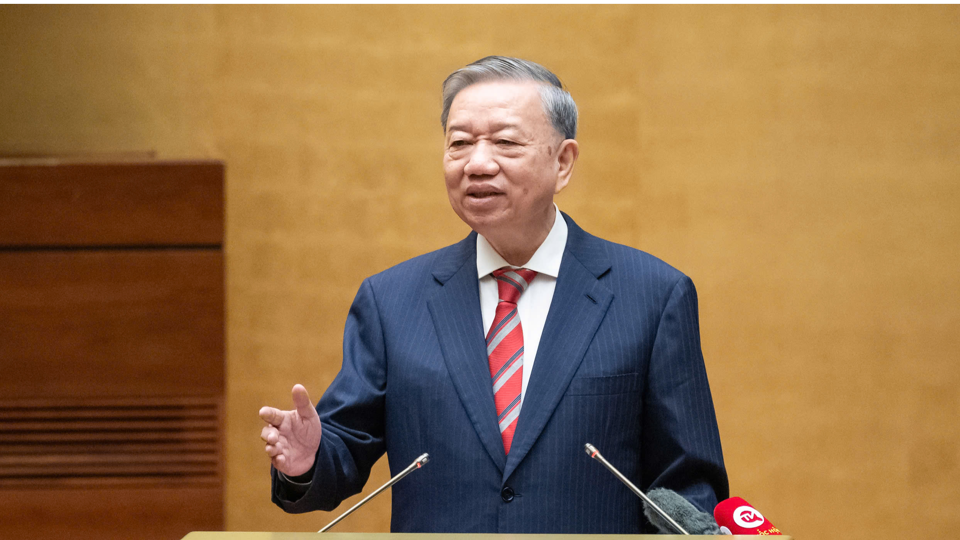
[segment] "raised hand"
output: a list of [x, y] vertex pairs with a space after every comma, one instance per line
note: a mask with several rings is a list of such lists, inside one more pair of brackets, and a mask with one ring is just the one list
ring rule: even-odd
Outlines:
[[306, 389], [298, 383], [291, 389], [295, 409], [286, 411], [268, 407], [260, 408], [259, 415], [268, 425], [262, 429], [261, 438], [266, 444], [265, 449], [276, 469], [288, 476], [299, 476], [309, 471], [314, 463], [321, 438], [321, 425], [319, 417], [310, 399]]

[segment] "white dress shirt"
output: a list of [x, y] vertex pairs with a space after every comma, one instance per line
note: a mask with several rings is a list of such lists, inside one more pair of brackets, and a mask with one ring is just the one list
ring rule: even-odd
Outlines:
[[[551, 231], [529, 261], [520, 267], [539, 272], [517, 302], [524, 342], [521, 400], [521, 405], [526, 391], [542, 333], [552, 300], [568, 234], [568, 227], [555, 204], [556, 218]], [[496, 279], [492, 275], [493, 271], [503, 267], [519, 268], [506, 262], [482, 235], [477, 235], [477, 266], [479, 281], [481, 312], [485, 335], [490, 331], [499, 299], [499, 291]]]

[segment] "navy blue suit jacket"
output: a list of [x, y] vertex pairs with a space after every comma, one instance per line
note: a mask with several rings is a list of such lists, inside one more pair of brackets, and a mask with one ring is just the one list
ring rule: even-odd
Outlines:
[[426, 451], [431, 455], [429, 464], [393, 487], [392, 530], [397, 532], [634, 533], [646, 530], [641, 501], [606, 470], [583, 452], [584, 443], [590, 442], [642, 490], [665, 486], [679, 492], [708, 513], [728, 492], [717, 425], [700, 346], [696, 292], [690, 279], [649, 254], [590, 236], [565, 215], [569, 232], [556, 286], [509, 456], [504, 451], [497, 423], [481, 319], [475, 233], [454, 245], [410, 260], [364, 280], [349, 314], [344, 335], [343, 368], [317, 405], [323, 427], [312, 486], [294, 502], [274, 470], [273, 501], [289, 512], [334, 509], [343, 499], [362, 490], [372, 466], [386, 450], [393, 475]]

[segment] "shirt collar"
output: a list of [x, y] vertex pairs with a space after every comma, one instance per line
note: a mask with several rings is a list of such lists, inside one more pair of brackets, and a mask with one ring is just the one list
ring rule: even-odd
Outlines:
[[[568, 228], [558, 208], [555, 203], [556, 218], [551, 231], [529, 261], [523, 267], [554, 278], [558, 277], [560, 266], [568, 235]], [[499, 268], [510, 266], [482, 235], [477, 234], [477, 262], [478, 278], [483, 278]]]

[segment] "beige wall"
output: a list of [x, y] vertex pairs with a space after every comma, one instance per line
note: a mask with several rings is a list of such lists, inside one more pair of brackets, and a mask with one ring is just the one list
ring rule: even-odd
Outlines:
[[[440, 172], [439, 84], [449, 71], [488, 53], [519, 55], [539, 61], [561, 75], [582, 108], [581, 157], [573, 182], [558, 203], [594, 234], [650, 251], [693, 276], [700, 292], [703, 341], [733, 492], [753, 502], [783, 530], [801, 538], [860, 539], [951, 536], [960, 528], [960, 367], [960, 148], [960, 9], [953, 7], [22, 7], [0, 9], [0, 152], [97, 152], [156, 149], [161, 157], [212, 157], [227, 161], [228, 408], [227, 527], [234, 530], [312, 530], [329, 521], [330, 515], [286, 516], [269, 503], [266, 459], [258, 442], [260, 404], [287, 404], [292, 383], [303, 382], [317, 398], [338, 370], [342, 327], [350, 301], [364, 276], [461, 238], [468, 231], [448, 208]], [[389, 522], [387, 497], [343, 524], [341, 530], [385, 530]]]

